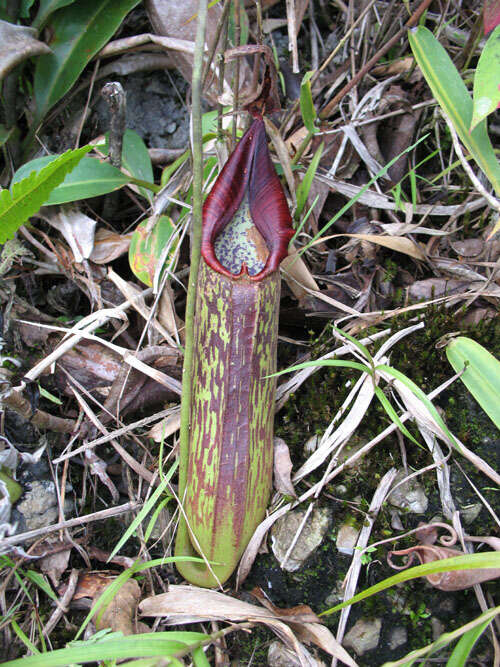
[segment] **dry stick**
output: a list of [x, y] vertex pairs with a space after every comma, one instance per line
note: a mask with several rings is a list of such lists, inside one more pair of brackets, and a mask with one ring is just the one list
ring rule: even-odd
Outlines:
[[[364, 523], [359, 535], [351, 564], [345, 579], [344, 602], [354, 596], [362, 564], [362, 552], [367, 545], [374, 523], [382, 505], [388, 494], [394, 480], [397, 474], [397, 470], [392, 467], [384, 476], [380, 482], [374, 494]], [[339, 643], [342, 643], [351, 607], [349, 606], [342, 609], [336, 638]], [[336, 667], [337, 663], [337, 657], [332, 659], [331, 667]]]
[[[311, 85], [315, 83], [321, 72], [327, 67], [349, 38], [356, 27], [360, 24], [364, 17], [370, 10], [377, 0], [371, 0], [371, 1], [356, 20], [350, 28], [341, 39], [337, 45], [327, 57], [319, 69], [315, 71], [311, 79]], [[280, 132], [283, 132], [285, 127], [290, 119], [297, 110], [301, 101], [296, 100], [289, 112], [286, 115], [280, 127]]]
[[105, 519], [120, 515], [137, 509], [142, 506], [141, 502], [134, 503], [130, 502], [119, 506], [99, 511], [91, 514], [61, 522], [8, 537], [1, 540], [2, 547], [12, 545], [19, 544], [50, 533], [69, 528], [82, 525], [96, 521]]
[[358, 84], [361, 80], [375, 65], [383, 55], [385, 55], [407, 30], [415, 25], [418, 21], [420, 17], [430, 4], [432, 0], [423, 0], [423, 1], [402, 28], [371, 58], [358, 72], [336, 95], [319, 114], [321, 119], [327, 118], [333, 109], [337, 106], [340, 101], [352, 88]]
[[[193, 190], [191, 251], [191, 261], [185, 317], [185, 351], [182, 380], [181, 421], [179, 444], [179, 486], [178, 497], [183, 503], [186, 484], [190, 434], [192, 379], [194, 343], [194, 323], [197, 282], [201, 253], [202, 209], [203, 174], [202, 115], [201, 104], [203, 53], [207, 12], [207, 0], [199, 0], [198, 7], [196, 41], [193, 67], [192, 88], [192, 112]], [[181, 515], [179, 522], [175, 552], [179, 555], [191, 554], [194, 552], [185, 518]]]
[[295, 4], [294, 0], [286, 0], [286, 7], [288, 30], [288, 40], [289, 38], [288, 50], [292, 52], [292, 69], [293, 73], [299, 73], [298, 53], [297, 40], [297, 34], [296, 17]]
[[2, 398], [2, 403], [7, 407], [31, 422], [36, 428], [45, 429], [61, 433], [72, 433], [76, 428], [76, 423], [74, 420], [57, 417], [45, 412], [41, 410], [37, 410], [33, 413], [31, 405], [27, 399], [20, 393], [14, 389], [7, 395]]
[[121, 168], [123, 139], [126, 127], [126, 121], [125, 117], [126, 109], [126, 99], [124, 90], [122, 86], [119, 82], [109, 82], [101, 89], [101, 94], [108, 106], [110, 114], [109, 145], [109, 159], [111, 164], [119, 169]]
[[[213, 41], [203, 73], [202, 78], [202, 83], [203, 87], [206, 85], [208, 76], [222, 32], [224, 31], [224, 36], [227, 40], [227, 32], [225, 28], [231, 4], [231, 0], [225, 0], [222, 13], [217, 25], [215, 35]], [[222, 91], [220, 83], [218, 92], [221, 96], [224, 86], [224, 79], [222, 76]], [[225, 50], [225, 45], [222, 49], [223, 54]], [[219, 71], [219, 77], [221, 76]]]
[[[420, 17], [430, 4], [432, 0], [424, 0], [401, 29], [377, 52], [319, 113], [319, 118], [323, 120], [327, 118], [332, 111], [349, 91], [360, 82], [363, 77], [374, 67], [382, 56], [385, 55], [407, 30], [416, 24]], [[294, 156], [294, 164], [300, 158], [306, 149], [313, 135], [308, 132], [297, 152], [298, 157]], [[351, 28], [350, 33], [358, 22], [359, 22], [359, 18]]]

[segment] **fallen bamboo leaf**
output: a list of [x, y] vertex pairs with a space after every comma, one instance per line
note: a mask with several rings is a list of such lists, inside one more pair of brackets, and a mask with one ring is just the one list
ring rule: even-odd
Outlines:
[[[289, 609], [281, 609], [266, 601], [268, 608], [251, 604], [215, 591], [184, 585], [171, 585], [167, 593], [153, 596], [142, 601], [139, 606], [139, 615], [144, 616], [162, 617], [166, 626], [196, 622], [203, 620], [241, 622], [245, 621], [261, 623], [271, 628], [287, 645], [295, 650], [302, 664], [308, 664], [294, 633], [301, 631], [304, 641], [315, 643], [330, 654], [351, 667], [356, 667], [356, 664], [324, 625], [315, 621], [316, 615], [305, 605]], [[257, 592], [258, 600], [264, 596], [261, 592]]]

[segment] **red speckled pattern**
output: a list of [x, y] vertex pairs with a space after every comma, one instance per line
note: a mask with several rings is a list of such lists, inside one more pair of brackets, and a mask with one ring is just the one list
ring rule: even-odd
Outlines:
[[234, 216], [242, 201], [245, 191], [248, 191], [249, 206], [253, 222], [267, 244], [270, 254], [262, 271], [249, 279], [253, 281], [259, 281], [278, 269], [280, 263], [288, 254], [288, 245], [293, 233], [291, 217], [284, 192], [269, 155], [263, 118], [256, 118], [229, 158], [207, 198], [203, 207], [202, 256], [210, 267], [222, 274], [236, 279], [247, 273], [245, 269], [236, 277], [220, 264], [215, 255], [213, 246], [216, 237]]

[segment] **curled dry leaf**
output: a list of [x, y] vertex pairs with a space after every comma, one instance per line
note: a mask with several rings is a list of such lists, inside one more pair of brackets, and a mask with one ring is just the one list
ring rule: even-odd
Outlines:
[[277, 491], [285, 495], [296, 497], [296, 493], [291, 480], [292, 464], [288, 447], [285, 441], [281, 438], [275, 437], [273, 442], [274, 446], [274, 486]]
[[290, 647], [296, 651], [302, 665], [310, 664], [295, 635], [299, 632], [304, 641], [313, 642], [346, 664], [355, 667], [356, 664], [343, 648], [338, 644], [329, 629], [317, 622], [318, 618], [307, 605], [300, 605], [291, 609], [281, 609], [272, 604], [264, 595], [260, 589], [254, 589], [253, 593], [266, 607], [254, 605], [215, 591], [186, 585], [172, 585], [168, 592], [145, 599], [139, 604], [139, 614], [143, 616], [163, 617], [167, 626], [197, 622], [204, 620], [241, 622], [245, 621], [263, 623], [269, 627]]
[[25, 59], [39, 55], [51, 53], [51, 49], [44, 43], [36, 39], [36, 30], [27, 26], [16, 25], [2, 20], [0, 23], [0, 79], [2, 79], [15, 67]]

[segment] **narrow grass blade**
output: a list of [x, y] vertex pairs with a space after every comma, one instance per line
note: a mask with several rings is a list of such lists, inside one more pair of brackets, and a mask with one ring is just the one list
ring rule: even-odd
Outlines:
[[410, 568], [388, 578], [366, 589], [352, 598], [329, 609], [318, 615], [325, 616], [340, 610], [345, 607], [356, 603], [392, 586], [402, 582], [436, 573], [468, 569], [491, 569], [500, 567], [500, 552], [485, 552], [440, 560]]

